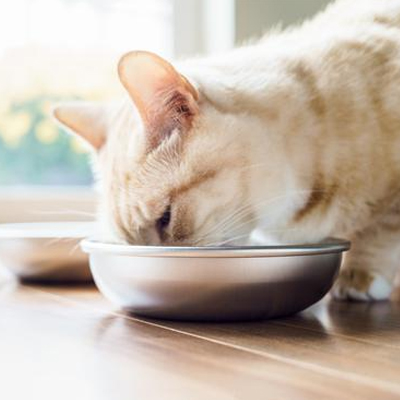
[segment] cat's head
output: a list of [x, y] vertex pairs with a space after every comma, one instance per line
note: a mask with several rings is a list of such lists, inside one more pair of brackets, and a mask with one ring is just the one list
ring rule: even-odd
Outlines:
[[244, 142], [239, 138], [244, 135], [235, 126], [234, 118], [213, 106], [202, 93], [201, 88], [182, 75], [168, 62], [152, 53], [144, 52], [131, 52], [121, 58], [118, 67], [119, 76], [128, 96], [123, 102], [111, 105], [81, 103], [58, 106], [54, 113], [57, 119], [71, 130], [85, 139], [96, 150], [95, 163], [101, 190], [100, 214], [107, 240], [119, 240], [139, 244], [208, 244], [246, 233], [252, 229], [248, 171], [248, 161]]

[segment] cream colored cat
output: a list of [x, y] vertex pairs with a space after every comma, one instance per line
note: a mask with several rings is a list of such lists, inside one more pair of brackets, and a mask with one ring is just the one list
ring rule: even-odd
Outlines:
[[57, 107], [55, 114], [60, 121], [88, 141], [97, 151], [97, 168], [101, 185], [102, 201], [99, 213], [107, 240], [147, 244], [215, 244], [247, 235], [255, 228], [261, 228], [280, 242], [311, 242], [334, 236], [352, 239], [353, 245], [334, 291], [336, 297], [362, 300], [383, 299], [389, 297], [400, 259], [400, 0], [341, 0], [302, 26], [267, 36], [257, 43], [217, 57], [191, 60], [173, 65], [154, 54], [140, 51], [128, 53], [119, 62], [118, 73], [128, 97], [118, 105], [74, 104]]

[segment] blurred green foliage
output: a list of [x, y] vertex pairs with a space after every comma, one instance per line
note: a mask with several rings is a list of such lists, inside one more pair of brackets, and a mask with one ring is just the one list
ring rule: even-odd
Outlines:
[[89, 156], [78, 144], [77, 139], [68, 134], [56, 125], [51, 116], [51, 104], [56, 103], [59, 99], [52, 97], [41, 96], [10, 104], [0, 115], [0, 184], [5, 185], [88, 185], [93, 181], [89, 161]]

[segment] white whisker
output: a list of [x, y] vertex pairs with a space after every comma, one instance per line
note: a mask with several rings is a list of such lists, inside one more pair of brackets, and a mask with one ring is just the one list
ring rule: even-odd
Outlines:
[[[195, 245], [206, 240], [212, 236], [220, 236], [224, 237], [228, 231], [240, 231], [240, 229], [258, 220], [262, 219], [262, 215], [258, 214], [259, 209], [274, 203], [290, 196], [298, 194], [310, 194], [314, 192], [325, 192], [325, 190], [297, 190], [291, 191], [282, 195], [276, 196], [269, 199], [262, 200], [254, 204], [249, 203], [238, 208], [234, 213], [230, 214], [215, 226], [208, 230], [208, 231], [195, 241]], [[258, 215], [245, 221], [241, 221], [250, 214], [250, 209], [252, 209], [251, 215], [257, 213]]]

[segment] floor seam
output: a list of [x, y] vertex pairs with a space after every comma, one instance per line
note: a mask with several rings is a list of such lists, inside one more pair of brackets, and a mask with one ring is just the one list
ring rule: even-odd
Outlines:
[[348, 372], [344, 373], [336, 369], [315, 364], [303, 361], [295, 360], [275, 354], [268, 353], [238, 345], [211, 338], [206, 336], [184, 331], [166, 326], [159, 323], [148, 321], [121, 313], [114, 310], [106, 311], [88, 306], [79, 301], [66, 297], [54, 294], [38, 288], [30, 289], [58, 299], [68, 303], [78, 304], [83, 307], [98, 312], [110, 314], [116, 316], [135, 322], [191, 337], [230, 348], [235, 350], [252, 354], [260, 357], [274, 360], [283, 363], [324, 375], [348, 381], [354, 383], [363, 385], [400, 395], [400, 386], [389, 382]]

